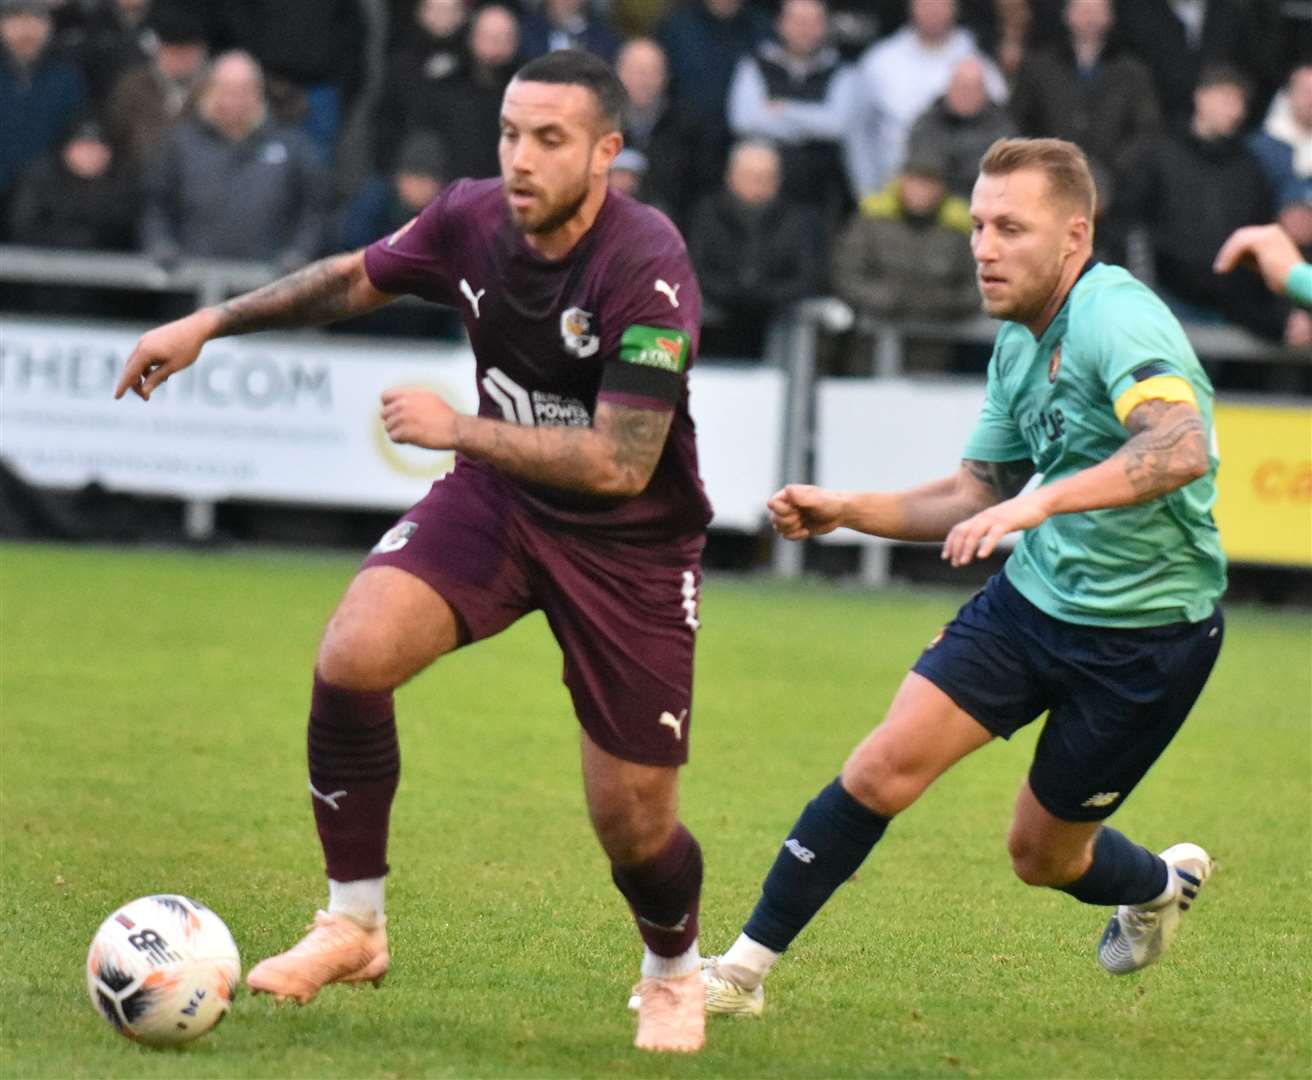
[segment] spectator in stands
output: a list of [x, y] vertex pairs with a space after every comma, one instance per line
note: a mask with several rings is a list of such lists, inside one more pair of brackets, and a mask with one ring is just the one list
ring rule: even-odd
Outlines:
[[[411, 132], [401, 146], [392, 175], [376, 174], [369, 178], [345, 207], [336, 231], [335, 250], [356, 250], [392, 233], [417, 215], [438, 196], [450, 177], [445, 151], [438, 137], [428, 130]], [[395, 304], [338, 325], [343, 332], [457, 340], [463, 333], [459, 312], [436, 304]]]
[[626, 145], [615, 158], [610, 168], [608, 184], [609, 188], [643, 201], [640, 189], [648, 169], [648, 161], [643, 153]]
[[88, 81], [91, 95], [96, 100], [104, 99], [123, 71], [150, 61], [157, 44], [151, 0], [109, 0], [90, 14], [78, 45], [70, 51]]
[[1249, 79], [1265, 79], [1279, 71], [1279, 15], [1269, 3], [1253, 3], [1248, 0], [1118, 0], [1117, 21], [1128, 45], [1149, 68], [1166, 116], [1173, 123], [1188, 123], [1193, 111], [1193, 92], [1204, 67], [1226, 64], [1235, 67]]
[[78, 124], [57, 151], [42, 156], [25, 170], [15, 192], [11, 217], [11, 232], [14, 243], [36, 246], [90, 250], [130, 250], [134, 245], [136, 195], [128, 172], [117, 166], [114, 152], [101, 126], [91, 120]]
[[202, 24], [192, 16], [165, 8], [157, 13], [153, 24], [158, 40], [153, 58], [123, 72], [112, 89], [105, 112], [109, 135], [119, 153], [138, 170], [150, 161], [161, 146], [169, 130], [190, 111], [204, 73], [208, 52]]
[[738, 62], [729, 90], [728, 113], [729, 128], [735, 138], [768, 138], [779, 150], [783, 166], [782, 196], [795, 202], [806, 201], [819, 209], [826, 224], [833, 224], [845, 217], [852, 203], [842, 147], [851, 124], [856, 75], [828, 42], [828, 15], [825, 0], [782, 0], [775, 26], [775, 38], [765, 41]]
[[371, 176], [345, 207], [340, 222], [337, 250], [352, 250], [363, 247], [398, 229], [421, 211], [438, 195], [449, 178], [444, 148], [436, 135], [423, 130], [410, 133], [401, 147], [395, 168], [390, 176], [379, 174]]
[[933, 158], [941, 161], [948, 192], [968, 200], [979, 170], [979, 163], [988, 147], [995, 141], [1015, 134], [1014, 124], [1007, 110], [989, 98], [986, 83], [986, 70], [976, 56], [966, 56], [953, 69], [946, 93], [929, 107], [914, 123], [908, 137], [908, 158]]
[[616, 72], [627, 93], [622, 128], [626, 148], [640, 152], [646, 161], [636, 196], [666, 213], [680, 226], [686, 225], [693, 209], [702, 196], [719, 185], [724, 170], [727, 135], [723, 120], [707, 120], [691, 110], [678, 108], [669, 93], [668, 70], [665, 53], [653, 38], [635, 38], [623, 44], [616, 61]]
[[519, 22], [511, 9], [494, 2], [479, 9], [472, 19], [469, 32], [469, 59], [465, 69], [428, 87], [422, 99], [416, 96], [413, 124], [436, 132], [446, 148], [452, 178], [499, 176], [500, 168], [497, 149], [501, 101], [505, 88], [517, 67]]
[[849, 154], [853, 189], [861, 196], [880, 189], [900, 171], [910, 126], [947, 89], [953, 70], [964, 57], [975, 55], [983, 65], [989, 98], [1000, 103], [1007, 99], [1006, 83], [997, 68], [980, 53], [970, 32], [956, 25], [956, 0], [911, 0], [908, 25], [872, 46], [860, 59], [857, 101]]
[[412, 7], [412, 18], [406, 19], [399, 46], [390, 54], [374, 121], [376, 161], [383, 172], [392, 169], [406, 132], [425, 125], [421, 109], [430, 101], [433, 87], [456, 74], [465, 67], [468, 12], [465, 0], [418, 0]]
[[730, 83], [739, 59], [752, 51], [771, 34], [769, 20], [757, 7], [742, 0], [685, 0], [660, 27], [655, 36], [664, 49], [669, 62], [673, 92], [681, 107], [693, 109], [702, 119], [715, 120], [724, 117]]
[[[947, 161], [923, 145], [910, 153], [901, 174], [882, 191], [865, 198], [836, 243], [832, 263], [832, 279], [835, 293], [858, 311], [880, 320], [918, 320], [938, 322], [968, 317], [980, 309], [974, 262], [970, 246], [971, 221], [968, 201], [949, 191]], [[906, 362], [909, 367], [942, 369], [951, 353], [950, 344], [914, 342], [908, 346]], [[869, 356], [869, 341], [858, 333], [857, 352]]]
[[356, 0], [225, 0], [219, 6], [231, 41], [254, 56], [266, 74], [269, 103], [290, 122], [294, 116], [313, 141], [325, 163], [333, 161], [343, 116], [363, 81], [365, 29], [363, 5]]
[[1099, 254], [1120, 262], [1124, 241], [1119, 214], [1112, 213], [1119, 189], [1163, 127], [1161, 112], [1151, 75], [1146, 66], [1124, 47], [1115, 32], [1115, 15], [1111, 0], [1066, 0], [1064, 15], [1068, 37], [1032, 51], [1017, 74], [1009, 107], [1022, 135], [1033, 137], [1057, 137], [1077, 143], [1086, 153], [1097, 184], [1099, 221], [1096, 238]]
[[768, 142], [747, 139], [732, 148], [723, 190], [707, 197], [696, 211], [688, 237], [690, 254], [709, 310], [701, 348], [702, 355], [761, 357], [769, 321], [783, 307], [823, 290], [825, 256], [818, 223], [810, 209], [793, 205], [780, 197], [781, 165], [779, 154]]
[[1196, 89], [1193, 119], [1187, 129], [1162, 137], [1151, 148], [1125, 185], [1125, 209], [1147, 228], [1152, 245], [1158, 287], [1185, 321], [1207, 319], [1212, 311], [1269, 339], [1282, 341], [1291, 330], [1297, 339], [1298, 327], [1291, 324], [1289, 303], [1268, 293], [1251, 273], [1220, 277], [1212, 269], [1214, 255], [1228, 236], [1239, 227], [1271, 221], [1274, 203], [1265, 174], [1239, 133], [1245, 116], [1248, 84], [1234, 68], [1220, 66], [1205, 69]]
[[141, 224], [143, 246], [149, 255], [166, 264], [181, 256], [266, 260], [291, 269], [317, 254], [322, 244], [328, 188], [326, 173], [307, 135], [268, 118], [261, 68], [249, 54], [229, 51], [214, 62], [198, 98], [196, 114], [173, 129], [146, 175], [147, 201]]
[[0, 137], [0, 221], [6, 221], [8, 202], [19, 174], [30, 163], [62, 138], [86, 101], [85, 80], [74, 66], [50, 54], [52, 23], [48, 5], [40, 0], [0, 0], [0, 123], [4, 137]]
[[614, 61], [620, 45], [619, 39], [606, 21], [597, 14], [589, 0], [543, 0], [541, 8], [526, 12], [521, 27], [520, 57], [524, 62], [560, 49], [577, 48], [589, 51], [610, 63]]
[[[1276, 195], [1278, 206], [1282, 209], [1293, 206], [1312, 206], [1312, 59], [1292, 70], [1285, 88], [1274, 99], [1262, 128], [1251, 137], [1250, 147], [1259, 159]], [[1307, 247], [1308, 240], [1296, 239], [1300, 247]]]

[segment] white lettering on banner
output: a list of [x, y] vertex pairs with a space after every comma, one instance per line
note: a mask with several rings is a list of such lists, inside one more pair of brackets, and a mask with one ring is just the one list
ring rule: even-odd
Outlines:
[[[185, 498], [275, 500], [301, 504], [403, 510], [419, 499], [452, 457], [388, 442], [377, 419], [381, 391], [399, 385], [429, 385], [462, 412], [477, 408], [473, 358], [467, 345], [434, 346], [431, 342], [396, 342], [331, 335], [266, 334], [211, 343], [195, 366], [172, 378], [145, 404], [131, 395], [114, 402], [112, 389], [144, 326], [6, 316], [0, 340], [0, 455], [28, 480], [42, 484], [73, 487], [95, 480], [114, 490]], [[689, 404], [697, 428], [701, 474], [716, 512], [713, 527], [754, 531], [764, 519], [764, 500], [779, 487], [785, 379], [779, 370], [724, 365], [693, 368]], [[521, 423], [584, 424], [592, 422], [584, 401], [563, 395], [529, 393], [501, 373], [486, 372], [505, 417]]]
[[[297, 360], [282, 361], [264, 354], [239, 355], [207, 352], [196, 365], [172, 377], [157, 393], [162, 397], [177, 396], [217, 408], [237, 406], [264, 408], [276, 405], [293, 409], [307, 404], [325, 412], [332, 409], [331, 369], [323, 363], [308, 364]], [[35, 349], [23, 341], [13, 342], [7, 337], [0, 341], [0, 385], [7, 393], [51, 395], [88, 398], [109, 397], [127, 356], [128, 350], [55, 346]]]

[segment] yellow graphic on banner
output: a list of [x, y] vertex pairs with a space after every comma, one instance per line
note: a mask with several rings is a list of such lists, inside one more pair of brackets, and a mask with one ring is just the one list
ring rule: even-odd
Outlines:
[[1215, 421], [1221, 456], [1215, 513], [1225, 553], [1232, 561], [1312, 566], [1312, 408], [1216, 404]]

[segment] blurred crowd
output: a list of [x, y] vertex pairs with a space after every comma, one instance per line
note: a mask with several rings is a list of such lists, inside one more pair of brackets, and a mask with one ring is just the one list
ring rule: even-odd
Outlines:
[[358, 247], [401, 225], [454, 178], [497, 174], [497, 118], [503, 89], [520, 63], [559, 47], [584, 47], [613, 62], [630, 96], [612, 184], [664, 210], [684, 231], [708, 301], [717, 313], [704, 352], [759, 356], [769, 312], [803, 297], [835, 294], [872, 319], [949, 320], [976, 311], [968, 202], [978, 159], [994, 138], [1014, 134], [1067, 137], [1086, 149], [1099, 183], [1098, 255], [1134, 263], [1187, 321], [1237, 323], [1272, 341], [1312, 346], [1312, 318], [1265, 291], [1253, 275], [1215, 276], [1212, 257], [1234, 227], [1276, 220], [1312, 256], [1312, 5], [1266, 0], [491, 0], [0, 0], [0, 242], [143, 253], [167, 266], [189, 257], [256, 259], [289, 269], [327, 252]]

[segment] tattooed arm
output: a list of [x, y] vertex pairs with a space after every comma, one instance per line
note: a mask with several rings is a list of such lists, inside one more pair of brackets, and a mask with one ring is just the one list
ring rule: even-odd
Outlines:
[[383, 423], [391, 440], [436, 449], [454, 449], [493, 465], [511, 475], [561, 489], [616, 498], [635, 497], [645, 489], [661, 456], [673, 416], [673, 412], [625, 406], [604, 400], [598, 403], [592, 427], [526, 426], [495, 419], [457, 414], [437, 394], [417, 388], [401, 388], [383, 393]]
[[968, 459], [950, 476], [905, 491], [893, 493], [864, 493], [838, 492], [808, 485], [788, 485], [768, 501], [774, 526], [786, 539], [802, 539], [825, 534], [840, 526], [891, 539], [914, 541], [943, 540], [955, 524], [1019, 492], [1035, 471], [1029, 459], [1005, 462], [988, 462]]
[[1001, 537], [1012, 530], [1034, 528], [1052, 515], [1132, 505], [1161, 497], [1205, 475], [1209, 467], [1207, 438], [1201, 416], [1192, 404], [1149, 399], [1136, 407], [1124, 420], [1131, 437], [1113, 454], [1102, 462], [1016, 498], [1012, 498], [957, 525], [947, 537], [942, 556], [957, 567], [990, 554]]
[[393, 295], [376, 290], [365, 273], [363, 250], [320, 260], [272, 283], [212, 307], [204, 308], [149, 332], [142, 337], [126, 363], [114, 394], [117, 399], [130, 389], [145, 400], [168, 377], [194, 363], [204, 343], [215, 338], [270, 329], [313, 326], [372, 311], [396, 299]]

